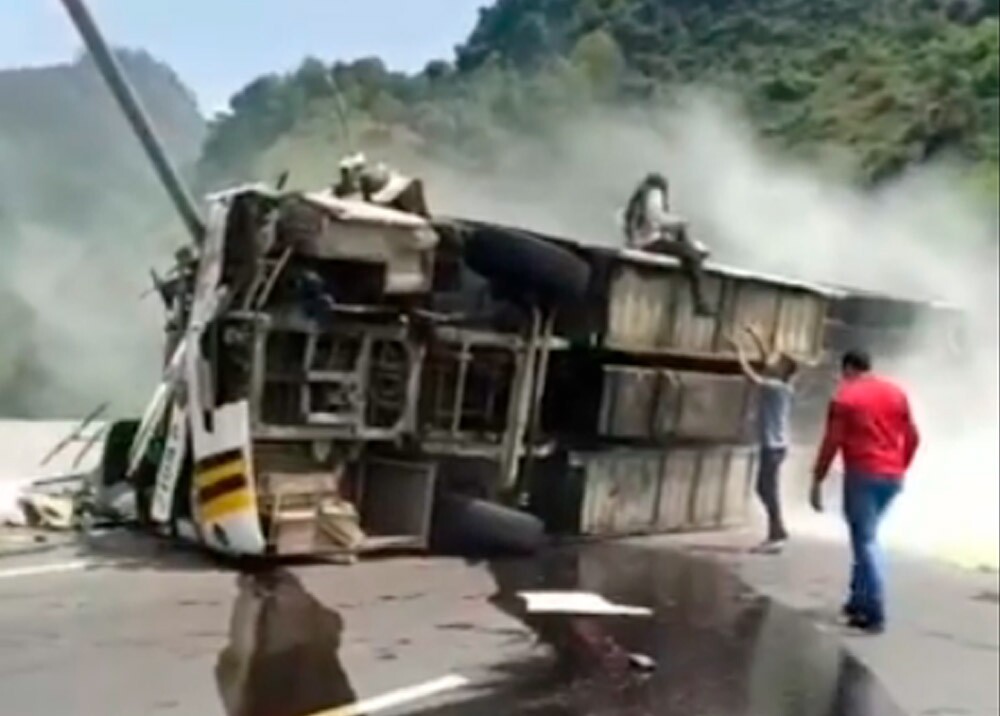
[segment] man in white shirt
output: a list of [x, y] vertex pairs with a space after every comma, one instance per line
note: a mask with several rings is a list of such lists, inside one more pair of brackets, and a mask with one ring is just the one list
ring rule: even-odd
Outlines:
[[341, 161], [339, 181], [333, 188], [333, 194], [339, 198], [363, 201], [409, 213], [430, 217], [424, 196], [422, 182], [403, 175], [382, 163], [369, 167], [366, 157], [359, 153], [348, 157]]
[[669, 189], [666, 179], [658, 173], [650, 173], [640, 184], [633, 193], [626, 207], [624, 218], [624, 228], [627, 248], [666, 254], [679, 259], [690, 280], [695, 311], [698, 315], [709, 316], [714, 314], [702, 294], [702, 264], [708, 255], [707, 248], [688, 236], [687, 221], [669, 211]]
[[359, 198], [362, 192], [361, 177], [366, 168], [367, 160], [364, 154], [357, 153], [343, 158], [339, 164], [339, 174], [338, 183], [332, 188], [334, 195], [340, 198]]
[[759, 373], [751, 364], [741, 344], [732, 337], [729, 342], [735, 347], [743, 375], [757, 387], [757, 435], [759, 448], [756, 491], [765, 509], [767, 517], [767, 535], [765, 541], [754, 550], [763, 553], [778, 553], [789, 538], [782, 515], [780, 495], [780, 470], [788, 451], [789, 419], [795, 390], [794, 379], [798, 370], [798, 362], [783, 352], [768, 352], [761, 336], [749, 327], [744, 330], [753, 340], [764, 363]]

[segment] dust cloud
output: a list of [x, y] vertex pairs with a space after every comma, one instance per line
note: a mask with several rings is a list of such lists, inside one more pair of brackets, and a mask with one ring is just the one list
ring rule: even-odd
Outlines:
[[[877, 190], [863, 190], [845, 179], [835, 152], [806, 163], [768, 148], [726, 100], [700, 93], [683, 96], [674, 106], [652, 114], [594, 114], [565, 128], [553, 145], [542, 148], [525, 139], [511, 144], [502, 172], [483, 177], [457, 175], [439, 167], [422, 167], [436, 209], [477, 215], [603, 243], [620, 241], [615, 218], [633, 184], [653, 168], [669, 175], [674, 208], [691, 219], [696, 234], [712, 248], [717, 260], [768, 272], [917, 299], [947, 302], [965, 311], [965, 347], [942, 360], [942, 346], [953, 340], [936, 324], [919, 327], [901, 360], [874, 355], [877, 370], [899, 381], [910, 394], [924, 441], [902, 497], [886, 522], [887, 537], [901, 547], [925, 550], [996, 568], [998, 562], [1000, 431], [998, 416], [998, 273], [996, 205], [979, 205], [962, 187], [962, 166], [944, 163], [920, 168]], [[789, 475], [786, 480], [804, 480], [808, 475]]]
[[997, 218], [995, 207], [978, 207], [960, 189], [960, 169], [944, 165], [920, 169], [877, 191], [862, 192], [810, 166], [797, 165], [768, 153], [745, 132], [707, 105], [695, 105], [676, 121], [675, 160], [679, 207], [710, 233], [719, 247], [742, 263], [785, 274], [919, 299], [944, 301], [963, 309], [966, 318], [964, 347], [951, 355], [940, 349], [952, 340], [940, 324], [920, 325], [902, 358], [888, 359], [875, 353], [876, 370], [898, 380], [910, 394], [924, 443], [909, 477], [906, 491], [887, 520], [886, 537], [901, 547], [928, 550], [979, 565], [997, 567], [1000, 523], [1000, 421], [998, 417], [998, 310]]
[[126, 415], [140, 412], [159, 375], [161, 310], [156, 295], [142, 296], [151, 286], [148, 268], [163, 264], [170, 254], [170, 240], [156, 232], [136, 231], [134, 222], [117, 222], [109, 215], [105, 235], [75, 234], [45, 226], [20, 224], [14, 237], [5, 236], [4, 260], [0, 278], [0, 289], [17, 303], [18, 311], [11, 319], [3, 354], [9, 359], [0, 374], [0, 391], [12, 406], [10, 416], [55, 419], [82, 417], [102, 402], [110, 402], [114, 414]]

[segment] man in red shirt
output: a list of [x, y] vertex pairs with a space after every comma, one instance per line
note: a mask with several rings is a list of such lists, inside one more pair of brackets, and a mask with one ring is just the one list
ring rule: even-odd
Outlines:
[[850, 625], [871, 632], [883, 631], [885, 623], [884, 590], [877, 548], [877, 530], [882, 517], [900, 490], [919, 443], [919, 435], [914, 423], [906, 394], [895, 384], [871, 374], [871, 359], [865, 352], [854, 350], [845, 354], [842, 360], [842, 381], [830, 404], [825, 433], [815, 464], [811, 500], [814, 509], [822, 510], [821, 486], [835, 457], [840, 453], [844, 468], [844, 512], [849, 528], [853, 557], [849, 599], [843, 608]]

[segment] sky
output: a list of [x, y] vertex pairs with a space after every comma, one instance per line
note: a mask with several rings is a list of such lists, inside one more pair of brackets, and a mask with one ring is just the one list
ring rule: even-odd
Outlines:
[[[229, 96], [260, 74], [293, 69], [307, 55], [332, 61], [379, 55], [391, 69], [420, 70], [430, 59], [452, 58], [455, 45], [465, 39], [475, 23], [478, 9], [488, 0], [87, 0], [89, 8], [110, 44], [144, 49], [169, 64], [195, 93], [203, 112], [209, 114], [226, 107]], [[72, 58], [82, 45], [59, 0], [0, 0], [0, 68], [35, 66], [58, 63]]]

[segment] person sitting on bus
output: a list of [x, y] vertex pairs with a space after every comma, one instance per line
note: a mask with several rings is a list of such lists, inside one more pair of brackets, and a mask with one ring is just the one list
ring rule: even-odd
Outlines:
[[714, 314], [703, 295], [702, 266], [709, 253], [706, 247], [689, 236], [686, 221], [669, 210], [669, 187], [666, 179], [660, 173], [650, 173], [635, 189], [624, 211], [624, 232], [628, 248], [665, 254], [678, 258], [690, 281], [695, 312], [702, 316], [709, 316]]

